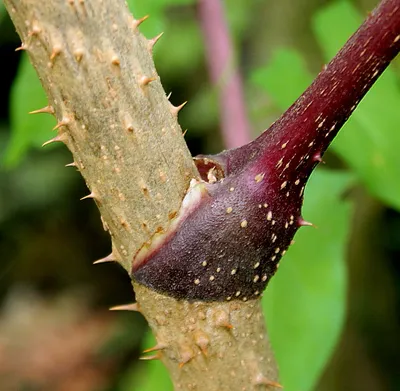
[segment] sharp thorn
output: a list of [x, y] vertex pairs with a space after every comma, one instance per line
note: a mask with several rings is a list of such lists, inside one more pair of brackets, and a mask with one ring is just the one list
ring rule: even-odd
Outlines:
[[181, 353], [181, 360], [179, 364], [179, 368], [182, 368], [183, 366], [194, 358], [194, 353], [192, 349], [187, 349], [182, 352]]
[[169, 100], [172, 94], [172, 92], [170, 92], [167, 96], [168, 101]]
[[179, 112], [187, 103], [187, 101], [185, 101], [185, 102], [178, 106], [175, 106], [171, 104], [171, 110], [170, 108], [171, 113], [175, 116], [177, 116]]
[[135, 29], [140, 26], [143, 22], [149, 18], [149, 15], [145, 15], [145, 16], [139, 19], [134, 19], [133, 24], [133, 25]]
[[109, 310], [114, 311], [133, 311], [140, 312], [139, 304], [137, 303], [132, 303], [130, 304], [125, 304], [111, 307]]
[[298, 225], [301, 226], [314, 226], [314, 224], [305, 220], [301, 217], [299, 217], [298, 220]]
[[283, 388], [283, 386], [279, 383], [275, 381], [271, 380], [270, 380], [266, 377], [260, 374], [256, 379], [255, 381], [255, 385], [264, 385], [268, 387], [281, 388]]
[[94, 199], [95, 197], [95, 195], [92, 191], [90, 194], [81, 198], [80, 200], [83, 200], [91, 198]]
[[77, 167], [77, 164], [74, 162], [68, 164], [66, 164], [65, 167]]
[[166, 348], [166, 345], [165, 344], [161, 344], [158, 343], [153, 347], [145, 350], [141, 353], [150, 353], [150, 352], [162, 350]]
[[25, 50], [27, 49], [25, 44], [23, 43], [22, 42], [21, 46], [17, 47], [15, 50], [15, 52]]
[[187, 128], [182, 134], [182, 135], [184, 138], [188, 130]]
[[63, 126], [67, 126], [68, 125], [70, 121], [69, 118], [64, 117], [62, 120], [57, 123], [57, 125], [51, 130], [56, 130]]
[[114, 253], [110, 253], [110, 254], [103, 258], [97, 260], [93, 262], [93, 265], [104, 263], [111, 262], [115, 262], [116, 260], [113, 254]]
[[143, 356], [139, 357], [139, 360], [149, 361], [152, 360], [159, 360], [161, 357], [161, 355], [159, 351], [157, 354], [149, 356]]
[[40, 109], [29, 112], [29, 114], [36, 114], [43, 113], [54, 114], [54, 108], [50, 105], [47, 106]]
[[49, 144], [56, 142], [65, 142], [65, 138], [61, 135], [57, 135], [57, 136], [50, 140], [42, 144], [42, 148], [43, 147]]
[[162, 36], [163, 36], [164, 32], [162, 32], [153, 38], [148, 41], [148, 48], [150, 53], [152, 53], [153, 49], [155, 45]]
[[315, 161], [325, 164], [325, 163], [322, 159], [321, 155], [319, 152], [313, 155], [313, 161]]
[[139, 85], [142, 87], [146, 86], [147, 85], [153, 81], [157, 80], [157, 78], [156, 77], [152, 77], [142, 76], [139, 81]]

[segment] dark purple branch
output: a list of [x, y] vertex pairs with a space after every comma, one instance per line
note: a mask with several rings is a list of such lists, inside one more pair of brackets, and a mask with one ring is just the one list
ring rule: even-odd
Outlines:
[[272, 126], [253, 142], [237, 149], [229, 150], [215, 156], [199, 157], [196, 162], [203, 179], [208, 182], [193, 187], [189, 192], [173, 229], [138, 260], [133, 270], [134, 276], [139, 282], [175, 297], [197, 300], [245, 300], [257, 298], [277, 269], [280, 259], [285, 253], [299, 227], [309, 224], [301, 216], [304, 189], [307, 179], [336, 134], [365, 94], [400, 50], [400, 0], [383, 0], [354, 35], [299, 99]]
[[333, 139], [366, 93], [400, 50], [400, 0], [383, 0], [323, 71], [317, 77], [311, 85], [283, 115], [266, 131], [250, 144], [239, 149], [224, 154], [225, 166], [229, 165], [231, 171], [242, 169], [250, 155], [275, 176], [292, 180], [301, 173], [302, 182], [306, 180]]
[[251, 139], [243, 94], [242, 81], [237, 68], [233, 55], [232, 44], [224, 14], [223, 7], [220, 0], [198, 0], [198, 11], [199, 19], [204, 38], [206, 50], [208, 66], [212, 83], [218, 87], [221, 122], [222, 133], [225, 145], [228, 149], [238, 147], [248, 143]]

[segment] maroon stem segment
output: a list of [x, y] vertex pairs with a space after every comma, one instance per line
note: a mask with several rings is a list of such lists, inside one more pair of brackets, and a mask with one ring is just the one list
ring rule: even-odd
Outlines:
[[223, 6], [220, 0], [198, 0], [198, 11], [199, 19], [204, 38], [206, 50], [208, 66], [212, 83], [218, 86], [219, 101], [221, 120], [221, 129], [225, 147], [229, 149], [239, 147], [250, 142], [251, 139], [243, 94], [242, 80], [234, 60], [232, 44], [224, 14]]
[[300, 172], [304, 180], [308, 177], [314, 167], [320, 160], [327, 147], [363, 97], [399, 51], [400, 47], [400, 0], [383, 0], [323, 71], [318, 76], [312, 84], [268, 131], [261, 135], [258, 141], [266, 148], [261, 160], [272, 171], [277, 171], [281, 178], [286, 175], [285, 170], [295, 176]]

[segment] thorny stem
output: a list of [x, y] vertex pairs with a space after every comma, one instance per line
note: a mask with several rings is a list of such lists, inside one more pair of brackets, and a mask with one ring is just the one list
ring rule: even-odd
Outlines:
[[200, 25], [203, 33], [206, 50], [206, 58], [212, 83], [215, 84], [218, 90], [222, 134], [226, 148], [236, 148], [248, 143], [251, 139], [250, 131], [244, 98], [242, 80], [234, 56], [234, 52], [232, 42], [224, 13], [223, 5], [221, 0], [198, 0], [198, 13]]
[[[110, 231], [117, 260], [128, 269], [137, 249], [151, 241], [155, 234], [166, 232], [179, 208], [190, 178], [198, 176], [185, 147], [176, 120], [176, 109], [170, 106], [158, 81], [150, 55], [152, 46], [137, 32], [138, 20], [133, 20], [122, 2], [109, 3], [97, 0], [55, 0], [38, 4], [36, 0], [7, 0], [6, 5], [45, 88], [58, 121], [58, 134], [54, 141], [63, 141], [72, 151], [76, 165], [84, 177], [101, 212], [106, 229]], [[251, 194], [251, 189], [267, 189], [267, 195], [277, 218], [274, 229], [283, 224], [289, 207], [298, 214], [300, 210], [305, 182], [336, 133], [377, 78], [400, 49], [400, 4], [398, 0], [384, 0], [311, 86], [271, 128], [249, 145], [221, 154], [215, 158], [227, 178], [211, 186], [208, 203], [226, 201], [226, 194], [240, 204], [240, 193], [224, 191], [229, 181], [235, 181], [251, 201], [265, 193]], [[192, 301], [178, 300], [134, 282], [139, 309], [149, 321], [158, 342], [155, 349], [169, 370], [176, 390], [219, 391], [244, 391], [267, 390], [276, 386], [276, 369], [272, 362], [265, 337], [259, 299], [249, 296], [227, 302], [215, 300], [213, 288], [209, 285], [210, 302], [204, 302], [199, 290]], [[279, 255], [274, 262], [278, 262], [298, 227], [306, 223], [299, 219], [296, 224], [279, 228]], [[247, 239], [262, 239], [262, 232], [245, 230], [248, 221], [242, 221], [236, 232], [247, 232]], [[263, 218], [255, 203], [249, 206], [262, 224], [272, 224], [270, 211]], [[202, 228], [210, 223], [197, 213]], [[210, 225], [210, 238], [216, 228]], [[273, 275], [276, 264], [269, 264]], [[199, 255], [186, 253], [189, 258]], [[216, 199], [220, 193], [225, 199]]]

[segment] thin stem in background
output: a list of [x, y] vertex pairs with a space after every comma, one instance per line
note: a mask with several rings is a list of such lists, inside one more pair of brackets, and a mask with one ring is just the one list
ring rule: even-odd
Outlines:
[[234, 59], [233, 47], [224, 13], [223, 5], [220, 0], [198, 0], [198, 13], [200, 25], [203, 33], [206, 50], [206, 58], [212, 83], [217, 87], [221, 121], [221, 128], [224, 144], [227, 149], [239, 147], [251, 141], [250, 128], [247, 116], [244, 99], [243, 92], [242, 80]]

